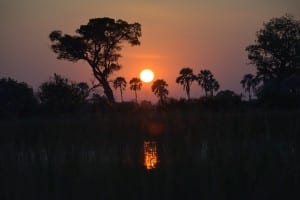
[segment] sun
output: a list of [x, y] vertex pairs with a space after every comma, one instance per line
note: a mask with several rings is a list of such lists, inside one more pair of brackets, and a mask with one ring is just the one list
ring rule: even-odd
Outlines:
[[140, 78], [142, 81], [147, 83], [152, 81], [154, 78], [154, 74], [152, 70], [148, 69], [144, 69], [140, 74]]

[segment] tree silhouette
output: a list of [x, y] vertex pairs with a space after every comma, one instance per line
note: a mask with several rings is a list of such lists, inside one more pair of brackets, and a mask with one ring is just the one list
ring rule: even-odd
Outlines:
[[220, 86], [219, 85], [219, 84], [214, 77], [210, 70], [200, 70], [200, 72], [197, 77], [198, 84], [203, 88], [205, 92], [205, 96], [207, 97], [208, 96], [208, 92], [210, 92], [210, 95], [213, 96], [213, 92], [218, 90]]
[[157, 79], [159, 80], [154, 81], [151, 88], [152, 88], [152, 92], [154, 92], [154, 94], [158, 97], [160, 102], [163, 103], [169, 93], [169, 91], [167, 89], [168, 85], [165, 80], [161, 79]]
[[189, 100], [190, 98], [190, 88], [192, 83], [196, 78], [197, 77], [193, 74], [193, 70], [192, 69], [187, 67], [188, 68], [182, 68], [180, 71], [180, 75], [181, 76], [177, 77], [176, 82], [177, 83], [182, 85], [184, 90], [186, 91], [187, 97]]
[[72, 112], [79, 108], [84, 102], [89, 93], [89, 86], [85, 83], [71, 83], [68, 79], [54, 73], [54, 77], [50, 77], [50, 80], [41, 84], [39, 88], [38, 94], [41, 104], [42, 108], [48, 113], [61, 113]]
[[121, 96], [121, 102], [123, 102], [123, 92], [121, 91], [125, 90], [127, 83], [124, 77], [118, 77], [113, 81], [113, 85], [115, 89], [119, 88]]
[[136, 103], [138, 103], [137, 98], [137, 90], [141, 90], [142, 84], [141, 80], [138, 78], [132, 78], [129, 83], [130, 83], [130, 90], [132, 90], [136, 93], [135, 94]]
[[33, 89], [23, 82], [19, 82], [11, 78], [1, 78], [0, 81], [0, 117], [5, 116], [21, 116], [29, 114], [31, 114], [37, 106], [37, 100], [34, 95]]
[[255, 89], [257, 85], [257, 80], [254, 75], [250, 74], [245, 74], [243, 78], [240, 83], [241, 83], [243, 88], [244, 88], [245, 92], [249, 93], [248, 94], [249, 101], [251, 101], [252, 97], [251, 99], [251, 93], [254, 93]]
[[217, 80], [213, 79], [211, 83], [211, 91], [210, 89], [211, 96], [214, 96], [214, 90], [215, 92], [219, 90], [220, 86]]
[[293, 74], [300, 73], [300, 20], [295, 20], [291, 15], [286, 15], [278, 18], [273, 18], [267, 23], [263, 23], [263, 28], [259, 30], [256, 34], [257, 39], [255, 40], [255, 44], [247, 46], [246, 50], [248, 53], [248, 57], [252, 64], [256, 65], [257, 71], [257, 77], [265, 83], [269, 81], [274, 81], [279, 82]]
[[79, 26], [81, 27], [76, 30], [77, 34], [73, 36], [69, 35], [62, 35], [61, 31], [52, 31], [49, 36], [52, 43], [51, 48], [57, 55], [57, 59], [65, 59], [74, 62], [79, 60], [83, 60], [87, 62], [91, 68], [94, 76], [99, 81], [99, 85], [103, 87], [105, 94], [110, 102], [114, 102], [115, 101], [112, 90], [109, 84], [108, 79], [109, 75], [115, 71], [119, 70], [121, 67], [117, 60], [121, 57], [119, 52], [121, 51], [123, 42], [127, 42], [133, 46], [140, 44], [139, 38], [141, 35], [141, 25], [137, 23], [130, 24], [122, 20], [116, 20], [109, 18], [97, 18], [89, 20], [88, 24]]
[[232, 108], [238, 106], [241, 102], [241, 96], [237, 94], [233, 91], [229, 90], [225, 90], [223, 91], [219, 91], [216, 95], [216, 100], [221, 107], [226, 109], [227, 108]]

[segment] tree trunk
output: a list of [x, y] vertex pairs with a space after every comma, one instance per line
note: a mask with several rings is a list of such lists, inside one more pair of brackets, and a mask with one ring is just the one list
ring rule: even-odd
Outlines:
[[163, 104], [163, 96], [161, 95], [160, 94], [159, 99], [160, 103]]
[[111, 103], [115, 103], [115, 99], [113, 93], [113, 92], [107, 80], [105, 79], [101, 79], [101, 82], [100, 80], [98, 81], [102, 84], [104, 91], [104, 92], [106, 96]]
[[123, 102], [123, 101], [122, 88], [120, 87], [121, 98], [121, 102]]
[[186, 87], [186, 91], [188, 99], [189, 101], [190, 99], [190, 87], [188, 86]]
[[137, 94], [136, 90], [134, 90], [135, 92], [136, 104], [138, 104], [137, 98]]

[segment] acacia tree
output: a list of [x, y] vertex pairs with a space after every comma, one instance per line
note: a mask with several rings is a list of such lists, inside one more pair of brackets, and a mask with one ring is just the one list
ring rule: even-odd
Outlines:
[[130, 83], [130, 90], [132, 90], [136, 93], [135, 94], [136, 103], [138, 103], [137, 98], [137, 90], [141, 90], [142, 85], [142, 81], [138, 78], [132, 78], [129, 83]]
[[213, 92], [218, 90], [220, 86], [219, 85], [219, 84], [214, 77], [210, 70], [200, 70], [200, 72], [197, 77], [198, 84], [202, 87], [205, 92], [205, 96], [208, 96], [208, 92], [210, 92], [210, 95], [213, 96]]
[[245, 74], [243, 78], [240, 83], [241, 83], [243, 88], [244, 88], [245, 92], [247, 92], [248, 93], [249, 101], [251, 101], [251, 93], [254, 93], [255, 89], [257, 85], [257, 80], [254, 75], [250, 74]]
[[180, 75], [181, 76], [177, 77], [176, 82], [177, 83], [182, 85], [184, 90], [186, 91], [187, 97], [189, 100], [190, 98], [190, 88], [192, 83], [196, 78], [197, 77], [193, 74], [193, 70], [192, 69], [187, 67], [188, 68], [182, 68], [180, 71]]
[[57, 59], [63, 59], [75, 62], [82, 60], [87, 62], [91, 68], [94, 76], [99, 81], [99, 86], [103, 87], [105, 94], [110, 102], [114, 102], [115, 101], [112, 90], [108, 81], [108, 77], [115, 71], [119, 70], [121, 66], [118, 62], [119, 58], [121, 57], [120, 52], [122, 48], [121, 44], [126, 41], [133, 46], [141, 44], [140, 43], [139, 39], [141, 35], [141, 25], [138, 23], [129, 24], [128, 22], [121, 20], [117, 20], [105, 17], [106, 18], [100, 18], [90, 19], [87, 25], [81, 25], [79, 29], [76, 30], [77, 35], [72, 36], [67, 34], [63, 35], [61, 31], [52, 31], [49, 36], [52, 43], [51, 48], [57, 55]]
[[291, 75], [296, 73], [300, 74], [300, 21], [293, 18], [293, 16], [287, 15], [277, 18], [273, 18], [267, 23], [263, 23], [263, 28], [259, 30], [256, 34], [257, 40], [256, 38], [255, 43], [246, 47], [246, 51], [248, 52], [248, 57], [252, 64], [256, 65], [257, 73], [257, 77], [265, 83], [270, 81], [281, 82], [285, 78]]
[[122, 103], [123, 101], [123, 90], [125, 90], [127, 83], [124, 77], [118, 77], [113, 81], [113, 85], [115, 89], [118, 89], [119, 87], [121, 98]]
[[160, 102], [163, 103], [169, 93], [169, 91], [167, 89], [168, 85], [165, 80], [161, 79], [157, 79], [159, 80], [154, 81], [151, 88], [152, 88], [152, 92], [158, 97]]

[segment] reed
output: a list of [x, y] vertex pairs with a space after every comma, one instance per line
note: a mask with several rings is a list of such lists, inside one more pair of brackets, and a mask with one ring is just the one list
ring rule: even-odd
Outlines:
[[[300, 175], [299, 153], [300, 111], [267, 111], [263, 110], [249, 111], [230, 111], [216, 112], [200, 110], [146, 111], [119, 112], [77, 117], [68, 116], [52, 118], [46, 117], [9, 120], [0, 121], [0, 169], [1, 176], [0, 199], [119, 199], [123, 198], [144, 199], [253, 199], [290, 198], [298, 194]], [[158, 164], [155, 169], [147, 170], [144, 165], [144, 141], [154, 141], [157, 145]]]

